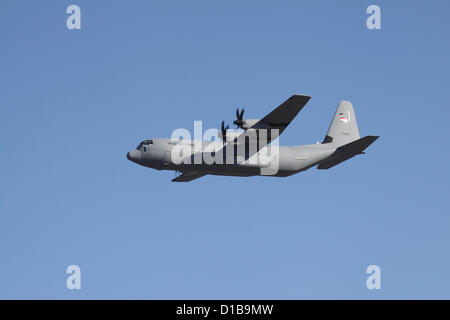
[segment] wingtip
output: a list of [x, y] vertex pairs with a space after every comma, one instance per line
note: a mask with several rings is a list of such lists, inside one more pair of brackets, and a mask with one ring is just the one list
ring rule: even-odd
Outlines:
[[309, 99], [311, 99], [311, 96], [303, 94], [295, 94], [291, 96], [291, 98], [296, 97], [301, 97]]

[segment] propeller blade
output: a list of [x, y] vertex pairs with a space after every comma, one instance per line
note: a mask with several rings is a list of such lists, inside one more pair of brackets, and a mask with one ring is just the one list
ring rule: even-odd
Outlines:
[[233, 123], [239, 128], [242, 128], [243, 120], [244, 109], [243, 108], [240, 112], [238, 107], [236, 110], [236, 119]]
[[239, 116], [239, 120], [241, 120], [242, 121], [244, 113], [244, 110], [246, 109], [243, 108]]
[[229, 126], [228, 124], [225, 128], [224, 120], [223, 122], [222, 120], [221, 127], [222, 138], [224, 145], [226, 141], [226, 132], [229, 128]]

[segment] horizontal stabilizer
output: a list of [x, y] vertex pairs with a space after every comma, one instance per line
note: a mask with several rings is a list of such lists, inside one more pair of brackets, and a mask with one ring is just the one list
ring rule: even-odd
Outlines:
[[359, 154], [363, 154], [365, 149], [376, 140], [380, 136], [366, 136], [366, 137], [356, 140], [350, 143], [344, 145], [336, 149], [336, 151], [329, 157], [321, 162], [317, 168], [318, 169], [328, 169], [335, 166], [340, 163], [345, 161]]
[[376, 140], [380, 136], [367, 136], [365, 137], [357, 140], [337, 148], [337, 151], [342, 152], [347, 154], [351, 154], [351, 153], [355, 155], [357, 154], [361, 154], [366, 148]]

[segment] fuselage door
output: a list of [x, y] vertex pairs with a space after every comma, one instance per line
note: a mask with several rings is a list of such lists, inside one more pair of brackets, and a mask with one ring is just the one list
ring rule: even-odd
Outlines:
[[164, 165], [167, 165], [171, 163], [171, 151], [165, 151], [164, 154]]

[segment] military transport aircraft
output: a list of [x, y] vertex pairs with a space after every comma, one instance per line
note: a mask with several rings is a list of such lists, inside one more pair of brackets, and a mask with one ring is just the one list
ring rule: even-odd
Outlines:
[[359, 154], [364, 154], [364, 150], [378, 138], [378, 136], [367, 136], [360, 138], [354, 110], [350, 101], [340, 101], [327, 133], [322, 143], [296, 146], [278, 146], [278, 137], [311, 98], [305, 95], [293, 95], [278, 107], [261, 119], [243, 119], [244, 109], [236, 111], [236, 119], [233, 123], [240, 129], [236, 132], [232, 132], [223, 122], [217, 140], [207, 141], [161, 138], [142, 141], [135, 150], [129, 151], [126, 158], [140, 165], [160, 170], [173, 170], [182, 173], [171, 181], [178, 182], [188, 182], [206, 175], [245, 176], [265, 175], [280, 177], [286, 177], [308, 169], [315, 166], [319, 169], [328, 169]]

